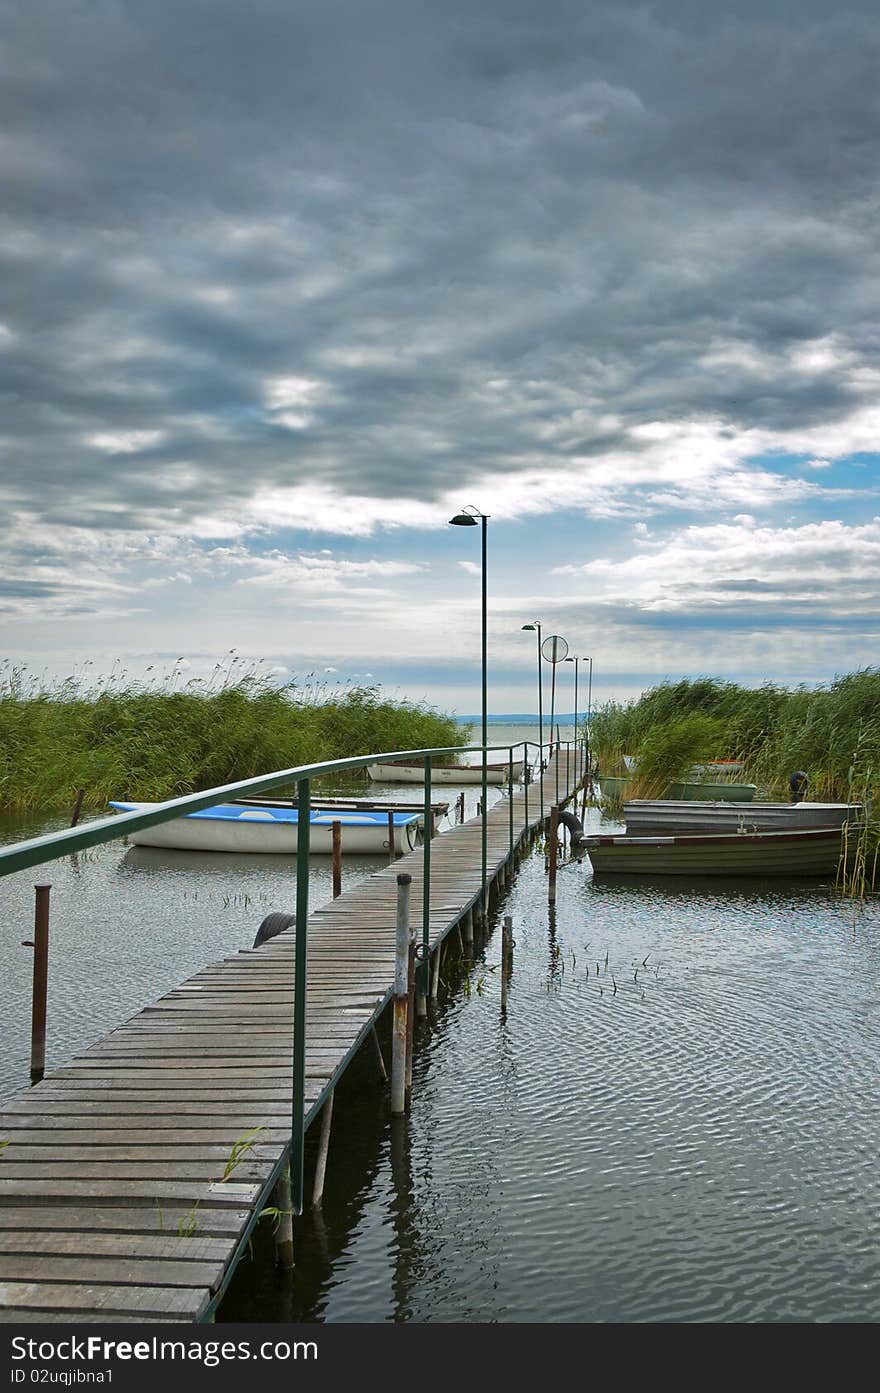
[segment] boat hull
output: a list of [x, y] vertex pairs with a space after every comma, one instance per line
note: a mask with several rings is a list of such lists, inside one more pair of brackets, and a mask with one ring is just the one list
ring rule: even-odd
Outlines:
[[702, 876], [835, 876], [839, 862], [842, 840], [842, 828], [816, 828], [803, 830], [739, 834], [663, 836], [603, 835], [586, 838], [580, 845], [589, 857], [595, 873]]
[[[396, 764], [376, 764], [367, 766], [368, 777], [375, 781], [424, 783], [424, 769], [422, 764]], [[440, 783], [460, 785], [465, 784], [483, 784], [483, 766], [432, 766], [431, 773], [432, 784]], [[487, 765], [486, 780], [487, 784], [501, 785], [506, 784], [510, 777], [508, 765]], [[517, 782], [522, 776], [523, 762], [519, 761], [512, 765], [512, 778]]]
[[631, 800], [624, 803], [623, 812], [628, 834], [733, 833], [740, 831], [792, 830], [819, 827], [841, 827], [845, 821], [858, 821], [863, 811], [860, 804], [802, 802], [797, 804], [761, 801], [741, 802], [703, 802], [688, 800]]
[[[240, 854], [278, 854], [295, 855], [297, 850], [298, 820], [297, 809], [270, 807], [264, 809], [222, 804], [219, 808], [191, 814], [126, 834], [132, 845], [169, 849]], [[332, 854], [332, 823], [337, 820], [341, 825], [343, 854], [389, 855], [389, 820], [383, 813], [357, 815], [327, 811], [313, 814], [310, 820], [310, 854]], [[399, 856], [412, 849], [422, 819], [418, 815], [394, 813], [394, 852]], [[146, 811], [157, 804], [115, 802], [110, 805], [122, 811]]]
[[[674, 782], [668, 789], [668, 799], [673, 800], [727, 802], [752, 802], [757, 789], [757, 785], [731, 782], [716, 783], [712, 782]], [[634, 781], [627, 777], [608, 776], [604, 777], [600, 775], [598, 780], [602, 797], [612, 801], [621, 801], [627, 798]]]

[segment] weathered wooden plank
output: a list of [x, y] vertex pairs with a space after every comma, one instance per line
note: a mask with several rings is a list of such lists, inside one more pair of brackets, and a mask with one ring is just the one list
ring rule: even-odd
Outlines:
[[[36, 1207], [26, 1204], [0, 1205], [0, 1232], [11, 1233], [21, 1229], [27, 1236], [42, 1230], [80, 1235], [89, 1233], [160, 1235], [166, 1232], [176, 1237], [180, 1224], [190, 1225], [195, 1201], [184, 1208], [177, 1200], [164, 1204], [137, 1199], [125, 1205], [111, 1204], [96, 1206], [82, 1203], [78, 1196], [61, 1203]], [[251, 1215], [248, 1208], [227, 1208], [199, 1203], [196, 1211], [201, 1239], [216, 1237], [229, 1246], [238, 1239]]]
[[136, 1313], [141, 1318], [163, 1319], [176, 1316], [194, 1320], [207, 1305], [210, 1295], [209, 1288], [148, 1286], [103, 1286], [96, 1284], [0, 1281], [0, 1307], [9, 1312], [24, 1310], [49, 1312], [60, 1311], [94, 1311], [101, 1320], [119, 1313]]
[[[222, 1277], [224, 1266], [223, 1260], [201, 1261], [176, 1260], [165, 1258], [114, 1257], [87, 1251], [83, 1256], [4, 1253], [2, 1257], [4, 1282], [41, 1282], [64, 1283], [70, 1282], [123, 1287], [145, 1285], [167, 1287], [215, 1289]], [[182, 1237], [178, 1242], [183, 1245], [190, 1241]]]

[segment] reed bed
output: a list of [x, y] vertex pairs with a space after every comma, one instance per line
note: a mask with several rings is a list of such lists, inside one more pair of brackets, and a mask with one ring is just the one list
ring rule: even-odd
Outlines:
[[332, 689], [316, 679], [276, 686], [256, 668], [236, 667], [234, 660], [208, 681], [181, 682], [181, 670], [143, 682], [130, 682], [122, 669], [112, 679], [93, 685], [83, 673], [51, 686], [8, 664], [0, 665], [0, 810], [18, 813], [59, 812], [73, 807], [78, 789], [84, 789], [83, 809], [104, 810], [109, 799], [160, 800], [297, 765], [396, 749], [462, 745], [467, 742], [454, 719], [426, 705], [384, 698], [376, 686]]
[[638, 785], [630, 785], [630, 796], [659, 797], [658, 788], [680, 779], [688, 767], [713, 759], [743, 760], [742, 780], [758, 784], [759, 796], [788, 799], [790, 774], [799, 769], [808, 774], [808, 797], [814, 800], [861, 803], [865, 810], [863, 822], [848, 832], [841, 864], [841, 883], [846, 892], [858, 896], [877, 886], [880, 863], [880, 668], [864, 668], [813, 690], [802, 685], [790, 690], [770, 683], [754, 690], [710, 677], [660, 684], [630, 703], [606, 703], [593, 714], [589, 734], [593, 754], [606, 774], [624, 773], [623, 753], [634, 756], [638, 769]]

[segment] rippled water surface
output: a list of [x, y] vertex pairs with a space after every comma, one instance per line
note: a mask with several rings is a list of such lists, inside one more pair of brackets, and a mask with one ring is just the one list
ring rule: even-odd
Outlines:
[[299, 1225], [299, 1272], [291, 1282], [275, 1274], [266, 1238], [229, 1293], [223, 1317], [336, 1321], [872, 1321], [880, 1318], [880, 1200], [877, 1183], [880, 925], [875, 907], [855, 920], [828, 885], [755, 883], [593, 883], [586, 865], [568, 864], [560, 873], [556, 915], [548, 914], [543, 859], [532, 854], [502, 907], [515, 918], [515, 965], [506, 1015], [501, 1012], [498, 932], [466, 976], [460, 973], [418, 1041], [411, 1113], [405, 1123], [392, 1123], [367, 1056], [339, 1092], [323, 1213]]
[[[449, 964], [438, 1004], [417, 1032], [412, 1107], [406, 1121], [393, 1121], [370, 1054], [363, 1051], [338, 1089], [323, 1209], [297, 1224], [298, 1269], [291, 1279], [274, 1270], [270, 1225], [264, 1223], [222, 1306], [220, 1320], [393, 1321], [875, 1321], [880, 1319], [880, 1198], [877, 1185], [880, 913], [872, 903], [858, 916], [824, 883], [607, 879], [593, 883], [587, 861], [561, 867], [555, 915], [548, 909], [543, 857], [533, 852], [498, 909], [512, 915], [517, 948], [506, 1013], [501, 1009], [498, 927], [472, 963]], [[263, 914], [293, 904], [293, 870], [273, 859], [176, 856], [115, 845], [54, 866], [49, 1062], [56, 1063], [204, 964], [250, 942]], [[26, 1083], [30, 956], [17, 942], [31, 931], [34, 872], [4, 882], [3, 1093]], [[329, 868], [313, 858], [315, 902], [329, 897]]]

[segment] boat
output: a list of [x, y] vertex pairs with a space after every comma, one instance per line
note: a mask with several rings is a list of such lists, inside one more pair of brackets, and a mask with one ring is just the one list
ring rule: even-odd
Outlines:
[[[755, 784], [696, 780], [672, 783], [667, 790], [667, 795], [670, 800], [742, 802], [752, 802], [757, 789]], [[598, 780], [603, 798], [613, 801], [622, 801], [626, 799], [634, 780], [628, 777], [604, 776], [600, 774]]]
[[[742, 771], [744, 764], [742, 760], [714, 760], [707, 763], [692, 765], [690, 773], [693, 778], [699, 778], [706, 774], [725, 777]], [[623, 755], [623, 762], [628, 773], [634, 773], [637, 767], [637, 762], [635, 756]]]
[[[128, 833], [127, 838], [133, 845], [187, 850], [232, 853], [274, 853], [295, 855], [297, 848], [298, 808], [269, 804], [254, 806], [241, 803], [221, 804]], [[332, 828], [334, 821], [341, 824], [343, 854], [389, 854], [389, 818], [393, 819], [395, 855], [413, 849], [423, 817], [414, 812], [361, 811], [330, 810], [312, 810], [310, 818], [310, 853], [332, 854]], [[160, 805], [156, 803], [111, 801], [110, 806], [122, 812], [147, 811]]]
[[587, 853], [595, 874], [609, 873], [708, 876], [835, 876], [840, 857], [843, 831], [840, 826], [751, 833], [697, 834], [642, 836], [629, 834], [588, 836], [579, 842], [579, 850]]
[[[375, 781], [424, 783], [424, 764], [420, 761], [415, 763], [399, 762], [367, 765], [368, 777]], [[480, 765], [431, 766], [431, 783], [464, 784], [482, 784], [484, 766]], [[512, 774], [513, 781], [518, 781], [522, 776], [524, 760], [513, 762], [489, 763], [485, 765], [487, 784], [507, 784]]]
[[821, 827], [841, 827], [845, 821], [859, 821], [863, 810], [861, 804], [816, 802], [789, 803], [765, 801], [732, 802], [720, 801], [635, 799], [624, 802], [623, 814], [628, 834], [667, 834], [787, 830]]

